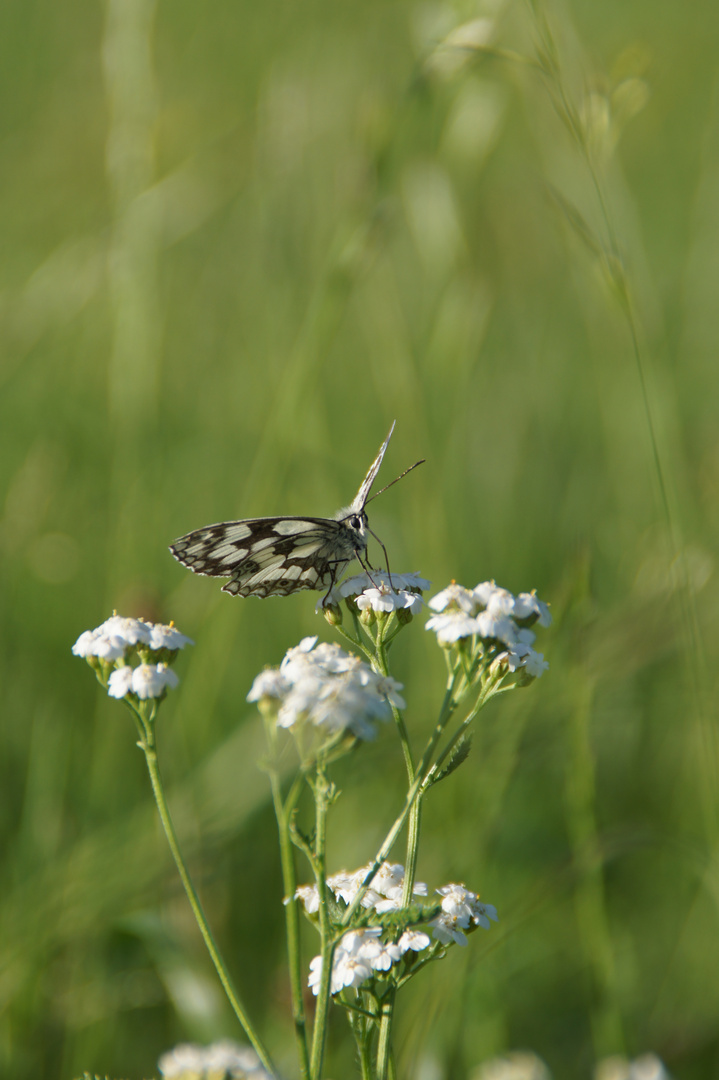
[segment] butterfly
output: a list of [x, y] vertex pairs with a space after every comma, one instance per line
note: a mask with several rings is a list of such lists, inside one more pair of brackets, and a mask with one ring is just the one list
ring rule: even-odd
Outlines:
[[211, 525], [193, 531], [175, 541], [169, 548], [173, 556], [194, 572], [203, 575], [231, 578], [221, 589], [235, 596], [284, 596], [303, 590], [329, 591], [354, 559], [367, 567], [366, 553], [369, 534], [376, 537], [386, 556], [385, 548], [369, 527], [365, 508], [395, 426], [394, 422], [351, 504], [337, 512], [333, 518], [291, 516], [254, 518]]

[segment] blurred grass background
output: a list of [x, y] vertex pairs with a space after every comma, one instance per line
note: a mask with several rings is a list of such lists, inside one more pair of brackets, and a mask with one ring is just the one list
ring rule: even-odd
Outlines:
[[[419, 1080], [465, 1080], [482, 1060], [509, 1048], [533, 1048], [561, 1080], [588, 1076], [604, 1054], [656, 1050], [678, 1079], [719, 1077], [719, 777], [714, 703], [719, 601], [714, 561], [719, 515], [717, 44], [719, 9], [703, 0], [688, 9], [669, 0], [528, 5], [515, 0], [286, 3], [7, 0], [0, 10], [0, 339], [2, 652], [0, 1074], [10, 1080], [67, 1080], [85, 1069], [133, 1079], [151, 1075], [159, 1054], [179, 1041], [235, 1034], [166, 852], [129, 720], [69, 650], [79, 633], [118, 611], [174, 621], [198, 643], [177, 665], [183, 684], [162, 710], [159, 748], [178, 826], [220, 941], [269, 1041], [292, 1076], [289, 1005], [282, 965], [281, 892], [256, 713], [243, 702], [254, 674], [309, 632], [331, 637], [307, 593], [281, 601], [235, 601], [172, 561], [167, 543], [209, 521], [274, 513], [329, 514], [350, 499], [394, 417], [398, 425], [380, 477], [385, 483], [420, 456], [428, 463], [372, 506], [372, 521], [398, 569], [419, 570], [436, 584], [494, 579], [515, 591], [534, 588], [554, 606], [547, 677], [483, 713], [471, 760], [427, 802], [420, 876], [432, 885], [462, 879], [500, 909], [501, 924], [418, 979], [401, 1004], [397, 1046], [400, 1075]], [[394, 816], [403, 768], [390, 732], [338, 772], [344, 792], [331, 829], [331, 870], [364, 863]], [[395, 660], [419, 738], [440, 700], [442, 657], [418, 620], [398, 643]], [[589, 148], [633, 289], [654, 443], [627, 321], [607, 276], [612, 240], [586, 163]], [[537, 59], [545, 16], [558, 47], [559, 75], [553, 81], [511, 54]], [[330, 1076], [353, 1075], [338, 1019], [330, 1048]], [[584, 146], [554, 108], [561, 89], [581, 120]]]

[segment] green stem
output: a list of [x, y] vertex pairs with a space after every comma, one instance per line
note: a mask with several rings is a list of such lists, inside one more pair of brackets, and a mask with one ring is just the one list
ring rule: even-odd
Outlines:
[[[411, 805], [409, 814], [402, 902], [403, 907], [408, 906], [411, 900], [416, 875], [421, 819], [421, 793]], [[384, 1080], [386, 1075], [391, 1043], [391, 1035], [396, 997], [396, 992], [392, 990], [382, 1007], [378, 1050], [377, 1055], [377, 1076]], [[416, 777], [416, 771], [407, 729], [401, 712], [393, 705], [391, 705], [403, 752], [408, 781], [411, 789]], [[377, 644], [377, 665], [384, 676], [388, 676], [389, 670], [386, 636], [382, 635]]]
[[340, 624], [332, 624], [335, 631], [347, 641], [351, 644], [365, 652], [366, 652], [364, 645], [360, 638], [351, 634]]
[[275, 769], [269, 771], [274, 808], [278, 825], [279, 840], [284, 894], [287, 899], [285, 905], [285, 917], [293, 1022], [300, 1064], [302, 1080], [309, 1080], [310, 1068], [306, 1020], [304, 1008], [300, 942], [300, 917], [299, 904], [295, 896], [297, 885], [293, 846], [290, 831], [290, 825], [305, 776], [300, 773], [295, 779], [285, 802], [283, 803], [279, 776]]
[[373, 877], [389, 854], [412, 811], [413, 806], [424, 784], [432, 756], [446, 726], [454, 712], [457, 704], [453, 697], [462, 674], [458, 667], [448, 675], [448, 683], [440, 715], [434, 730], [428, 741], [405, 799], [405, 805], [387, 835], [351, 904], [343, 916], [342, 926], [349, 925], [365, 894]]
[[391, 988], [381, 1006], [378, 1044], [376, 1062], [376, 1080], [386, 1080], [391, 1061], [391, 1033], [396, 995], [396, 988]]
[[407, 907], [411, 902], [415, 882], [418, 857], [419, 841], [421, 825], [421, 813], [423, 792], [421, 788], [418, 797], [414, 802], [409, 815], [405, 863], [405, 875], [403, 884], [402, 907]]
[[454, 733], [444, 749], [433, 764], [427, 776], [427, 782], [439, 771], [442, 765], [486, 703], [495, 693], [500, 692], [498, 687], [502, 680], [503, 675], [490, 681], [482, 688], [474, 705], [470, 712]]
[[333, 955], [335, 943], [331, 928], [328, 908], [325, 859], [326, 845], [326, 824], [328, 805], [328, 781], [322, 765], [318, 764], [314, 788], [316, 811], [314, 866], [319, 898], [319, 918], [321, 941], [322, 971], [317, 1001], [313, 1034], [310, 1067], [311, 1080], [320, 1080], [322, 1071], [326, 1039], [329, 1011]]
[[[458, 730], [448, 747], [432, 766], [420, 787], [411, 808], [409, 816], [402, 901], [402, 906], [407, 907], [411, 902], [416, 875], [421, 822], [422, 800], [428, 789], [427, 780], [436, 770], [477, 714], [487, 698], [480, 694], [475, 706]], [[380, 1046], [378, 1050], [378, 1077], [384, 1080], [385, 1072], [380, 1071], [380, 1061], [385, 1069], [387, 1059], [393, 1075], [394, 1068], [391, 1056], [386, 1059], [380, 1054], [385, 1039], [387, 1044], [386, 1054], [389, 1055], [389, 1046], [396, 996], [396, 989], [383, 1007], [380, 1031]], [[445, 715], [444, 726], [451, 715], [451, 704], [457, 684], [459, 671], [450, 672], [447, 690], [441, 713], [440, 723]], [[467, 678], [466, 672], [462, 669], [465, 679]], [[420, 765], [420, 772], [424, 771]]]
[[596, 1059], [615, 1053], [621, 1053], [625, 1048], [613, 946], [608, 914], [601, 839], [596, 814], [596, 778], [590, 731], [594, 686], [591, 677], [583, 677], [579, 683], [577, 704], [570, 712], [568, 734], [569, 759], [565, 782], [568, 832], [578, 878], [574, 892], [576, 917], [592, 992], [589, 1019]]
[[[409, 783], [411, 784], [415, 777], [415, 768], [407, 729], [401, 712], [395, 705], [391, 704], [393, 716], [400, 738]], [[387, 677], [389, 673], [386, 642], [381, 637], [377, 644], [377, 649], [373, 664], [382, 675]]]
[[370, 1049], [370, 1040], [368, 1036], [368, 1025], [364, 1015], [350, 1010], [348, 1014], [356, 1045], [360, 1066], [362, 1080], [374, 1080], [372, 1068]]
[[143, 724], [144, 731], [140, 744], [145, 756], [155, 799], [168, 843], [195, 918], [225, 992], [235, 1014], [265, 1069], [274, 1077], [278, 1075], [268, 1051], [252, 1025], [217, 947], [199, 899], [182, 856], [166, 800], [158, 764], [152, 720]]

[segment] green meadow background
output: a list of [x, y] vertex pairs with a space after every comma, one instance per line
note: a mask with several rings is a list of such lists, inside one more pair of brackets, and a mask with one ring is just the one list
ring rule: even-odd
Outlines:
[[[113, 611], [176, 623], [197, 642], [176, 663], [182, 686], [166, 700], [159, 723], [160, 755], [179, 832], [228, 963], [288, 1077], [295, 1075], [283, 955], [282, 896], [258, 715], [244, 700], [254, 675], [308, 633], [333, 639], [309, 592], [282, 600], [236, 600], [179, 566], [166, 550], [173, 538], [209, 522], [270, 513], [328, 515], [350, 500], [393, 419], [398, 423], [381, 472], [384, 483], [421, 456], [428, 462], [370, 507], [395, 569], [420, 571], [438, 590], [453, 578], [469, 586], [491, 577], [514, 591], [534, 589], [553, 606], [554, 625], [538, 642], [552, 665], [543, 678], [484, 711], [468, 763], [427, 799], [419, 876], [432, 886], [463, 880], [499, 909], [501, 921], [419, 977], [401, 1000], [396, 1041], [398, 1076], [418, 1080], [471, 1080], [481, 1062], [508, 1049], [533, 1049], [559, 1080], [587, 1079], [605, 1055], [657, 1052], [677, 1080], [719, 1077], [719, 758], [715, 709], [719, 603], [715, 556], [719, 523], [719, 256], [718, 7], [710, 1], [502, 2], [175, 0], [7, 0], [0, 8], [0, 529], [2, 597], [0, 808], [0, 1075], [8, 1080], [70, 1080], [84, 1070], [135, 1080], [154, 1075], [158, 1055], [181, 1041], [237, 1036], [165, 848], [129, 714], [103, 694], [71, 644]], [[353, 868], [368, 860], [399, 808], [404, 768], [389, 728], [336, 771], [343, 794], [330, 826], [330, 869]], [[444, 684], [442, 654], [418, 617], [394, 647], [394, 674], [405, 683], [409, 726], [419, 740], [432, 722]], [[340, 1015], [330, 1037], [328, 1075], [343, 1080], [355, 1069]]]

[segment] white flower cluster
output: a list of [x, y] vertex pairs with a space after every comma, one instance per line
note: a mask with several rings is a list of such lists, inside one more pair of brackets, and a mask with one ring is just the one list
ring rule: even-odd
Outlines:
[[501, 1056], [485, 1061], [470, 1074], [470, 1080], [550, 1080], [550, 1073], [544, 1062], [536, 1055], [529, 1051], [514, 1051]]
[[[369, 887], [362, 898], [361, 905], [367, 909], [372, 908], [380, 914], [400, 910], [405, 872], [402, 864], [391, 864], [385, 861], [372, 879]], [[349, 906], [354, 900], [372, 865], [368, 864], [353, 872], [342, 871], [327, 878], [327, 884], [334, 894], [337, 900], [342, 900]], [[301, 899], [308, 914], [316, 913], [319, 909], [319, 893], [316, 886], [298, 886], [294, 897]], [[413, 890], [414, 895], [427, 896], [427, 884], [420, 882], [415, 882]]]
[[139, 652], [146, 662], [134, 667], [127, 665], [119, 666], [109, 675], [108, 695], [120, 699], [131, 693], [143, 700], [160, 697], [166, 689], [177, 687], [179, 679], [163, 660], [152, 664], [150, 654], [171, 658], [177, 651], [194, 642], [171, 625], [155, 624], [139, 619], [123, 617], [114, 614], [100, 626], [81, 634], [72, 648], [73, 654], [93, 662], [101, 661], [108, 665], [129, 659]]
[[475, 636], [486, 641], [499, 642], [507, 648], [496, 657], [505, 660], [511, 672], [523, 667], [530, 676], [539, 677], [548, 666], [541, 653], [536, 652], [532, 647], [536, 636], [528, 626], [537, 623], [543, 627], [550, 626], [551, 618], [548, 606], [533, 593], [521, 593], [516, 596], [493, 582], [483, 582], [470, 590], [454, 582], [430, 600], [429, 605], [436, 613], [427, 621], [426, 629], [436, 632], [439, 645], [448, 646], [463, 638]]
[[[346, 987], [358, 987], [376, 972], [386, 972], [410, 950], [418, 952], [430, 947], [431, 938], [421, 930], [406, 929], [395, 943], [381, 941], [382, 927], [370, 927], [363, 930], [347, 931], [334, 951], [331, 990], [333, 994]], [[489, 930], [490, 920], [499, 921], [494, 905], [480, 903], [478, 895], [459, 884], [449, 884], [436, 890], [442, 897], [442, 912], [428, 923], [434, 938], [442, 944], [468, 944], [464, 931], [474, 924]], [[374, 909], [378, 914], [400, 911], [405, 873], [403, 865], [384, 862], [373, 878], [361, 902], [365, 909]], [[371, 867], [367, 865], [353, 872], [342, 871], [327, 878], [327, 884], [337, 898], [349, 906], [354, 900]], [[316, 886], [303, 885], [296, 888], [295, 897], [301, 900], [308, 914], [315, 914], [319, 909], [319, 894]], [[309, 986], [317, 995], [322, 974], [322, 958], [318, 955], [310, 963]], [[418, 881], [412, 890], [415, 895], [427, 896], [427, 884]]]
[[179, 683], [178, 675], [163, 663], [156, 664], [142, 664], [134, 668], [130, 666], [125, 666], [112, 672], [108, 682], [108, 695], [118, 699], [124, 698], [128, 693], [132, 693], [142, 700], [160, 697], [166, 689], [174, 689]]
[[349, 578], [332, 588], [327, 596], [318, 601], [316, 610], [338, 604], [344, 599], [353, 599], [359, 611], [371, 610], [377, 613], [391, 614], [394, 610], [406, 610], [413, 614], [419, 613], [423, 605], [421, 593], [430, 588], [431, 582], [421, 577], [418, 573], [398, 574], [392, 573], [390, 577], [386, 571], [373, 571], [371, 577], [367, 572]]
[[[373, 976], [373, 972], [386, 972], [410, 950], [420, 951], [430, 945], [430, 938], [420, 931], [406, 930], [395, 944], [381, 941], [382, 927], [370, 927], [365, 929], [348, 931], [336, 946], [333, 957], [330, 991], [334, 994], [347, 987], [357, 987]], [[323, 965], [321, 956], [316, 956], [311, 960], [308, 985], [316, 996], [319, 991]]]
[[391, 705], [403, 710], [406, 706], [399, 692], [403, 686], [390, 677], [377, 674], [363, 661], [334, 644], [323, 643], [316, 647], [317, 636], [303, 639], [297, 647], [289, 649], [278, 669], [268, 669], [257, 676], [247, 697], [248, 701], [276, 700], [278, 704], [277, 726], [291, 729], [305, 721], [330, 733], [348, 730], [361, 739], [373, 739], [377, 732], [372, 720], [385, 720], [391, 717]]
[[227, 1077], [237, 1080], [270, 1080], [269, 1075], [261, 1065], [255, 1051], [248, 1047], [242, 1046], [230, 1040], [222, 1040], [205, 1047], [192, 1044], [181, 1044], [161, 1056], [158, 1062], [158, 1067], [165, 1080], [223, 1080]]
[[669, 1074], [660, 1058], [651, 1052], [646, 1053], [631, 1061], [619, 1055], [603, 1059], [597, 1064], [594, 1075], [595, 1080], [669, 1080]]
[[428, 923], [433, 928], [433, 936], [444, 945], [453, 942], [462, 946], [467, 945], [467, 939], [463, 931], [469, 928], [472, 924], [481, 926], [485, 929], [490, 929], [490, 920], [498, 921], [497, 911], [493, 905], [480, 903], [479, 896], [460, 884], [448, 884], [436, 890], [442, 897], [442, 913]]
[[175, 651], [195, 642], [182, 634], [172, 625], [154, 624], [141, 619], [124, 617], [114, 614], [109, 619], [93, 630], [83, 632], [72, 647], [73, 654], [84, 658], [95, 657], [110, 662], [124, 658], [129, 650], [139, 645], [153, 651]]
[[[544, 1062], [535, 1054], [529, 1051], [514, 1051], [484, 1062], [471, 1072], [469, 1080], [550, 1080], [550, 1071]], [[647, 1053], [631, 1061], [619, 1055], [602, 1059], [596, 1066], [594, 1072], [594, 1080], [670, 1080], [669, 1074], [660, 1059], [654, 1053]]]

